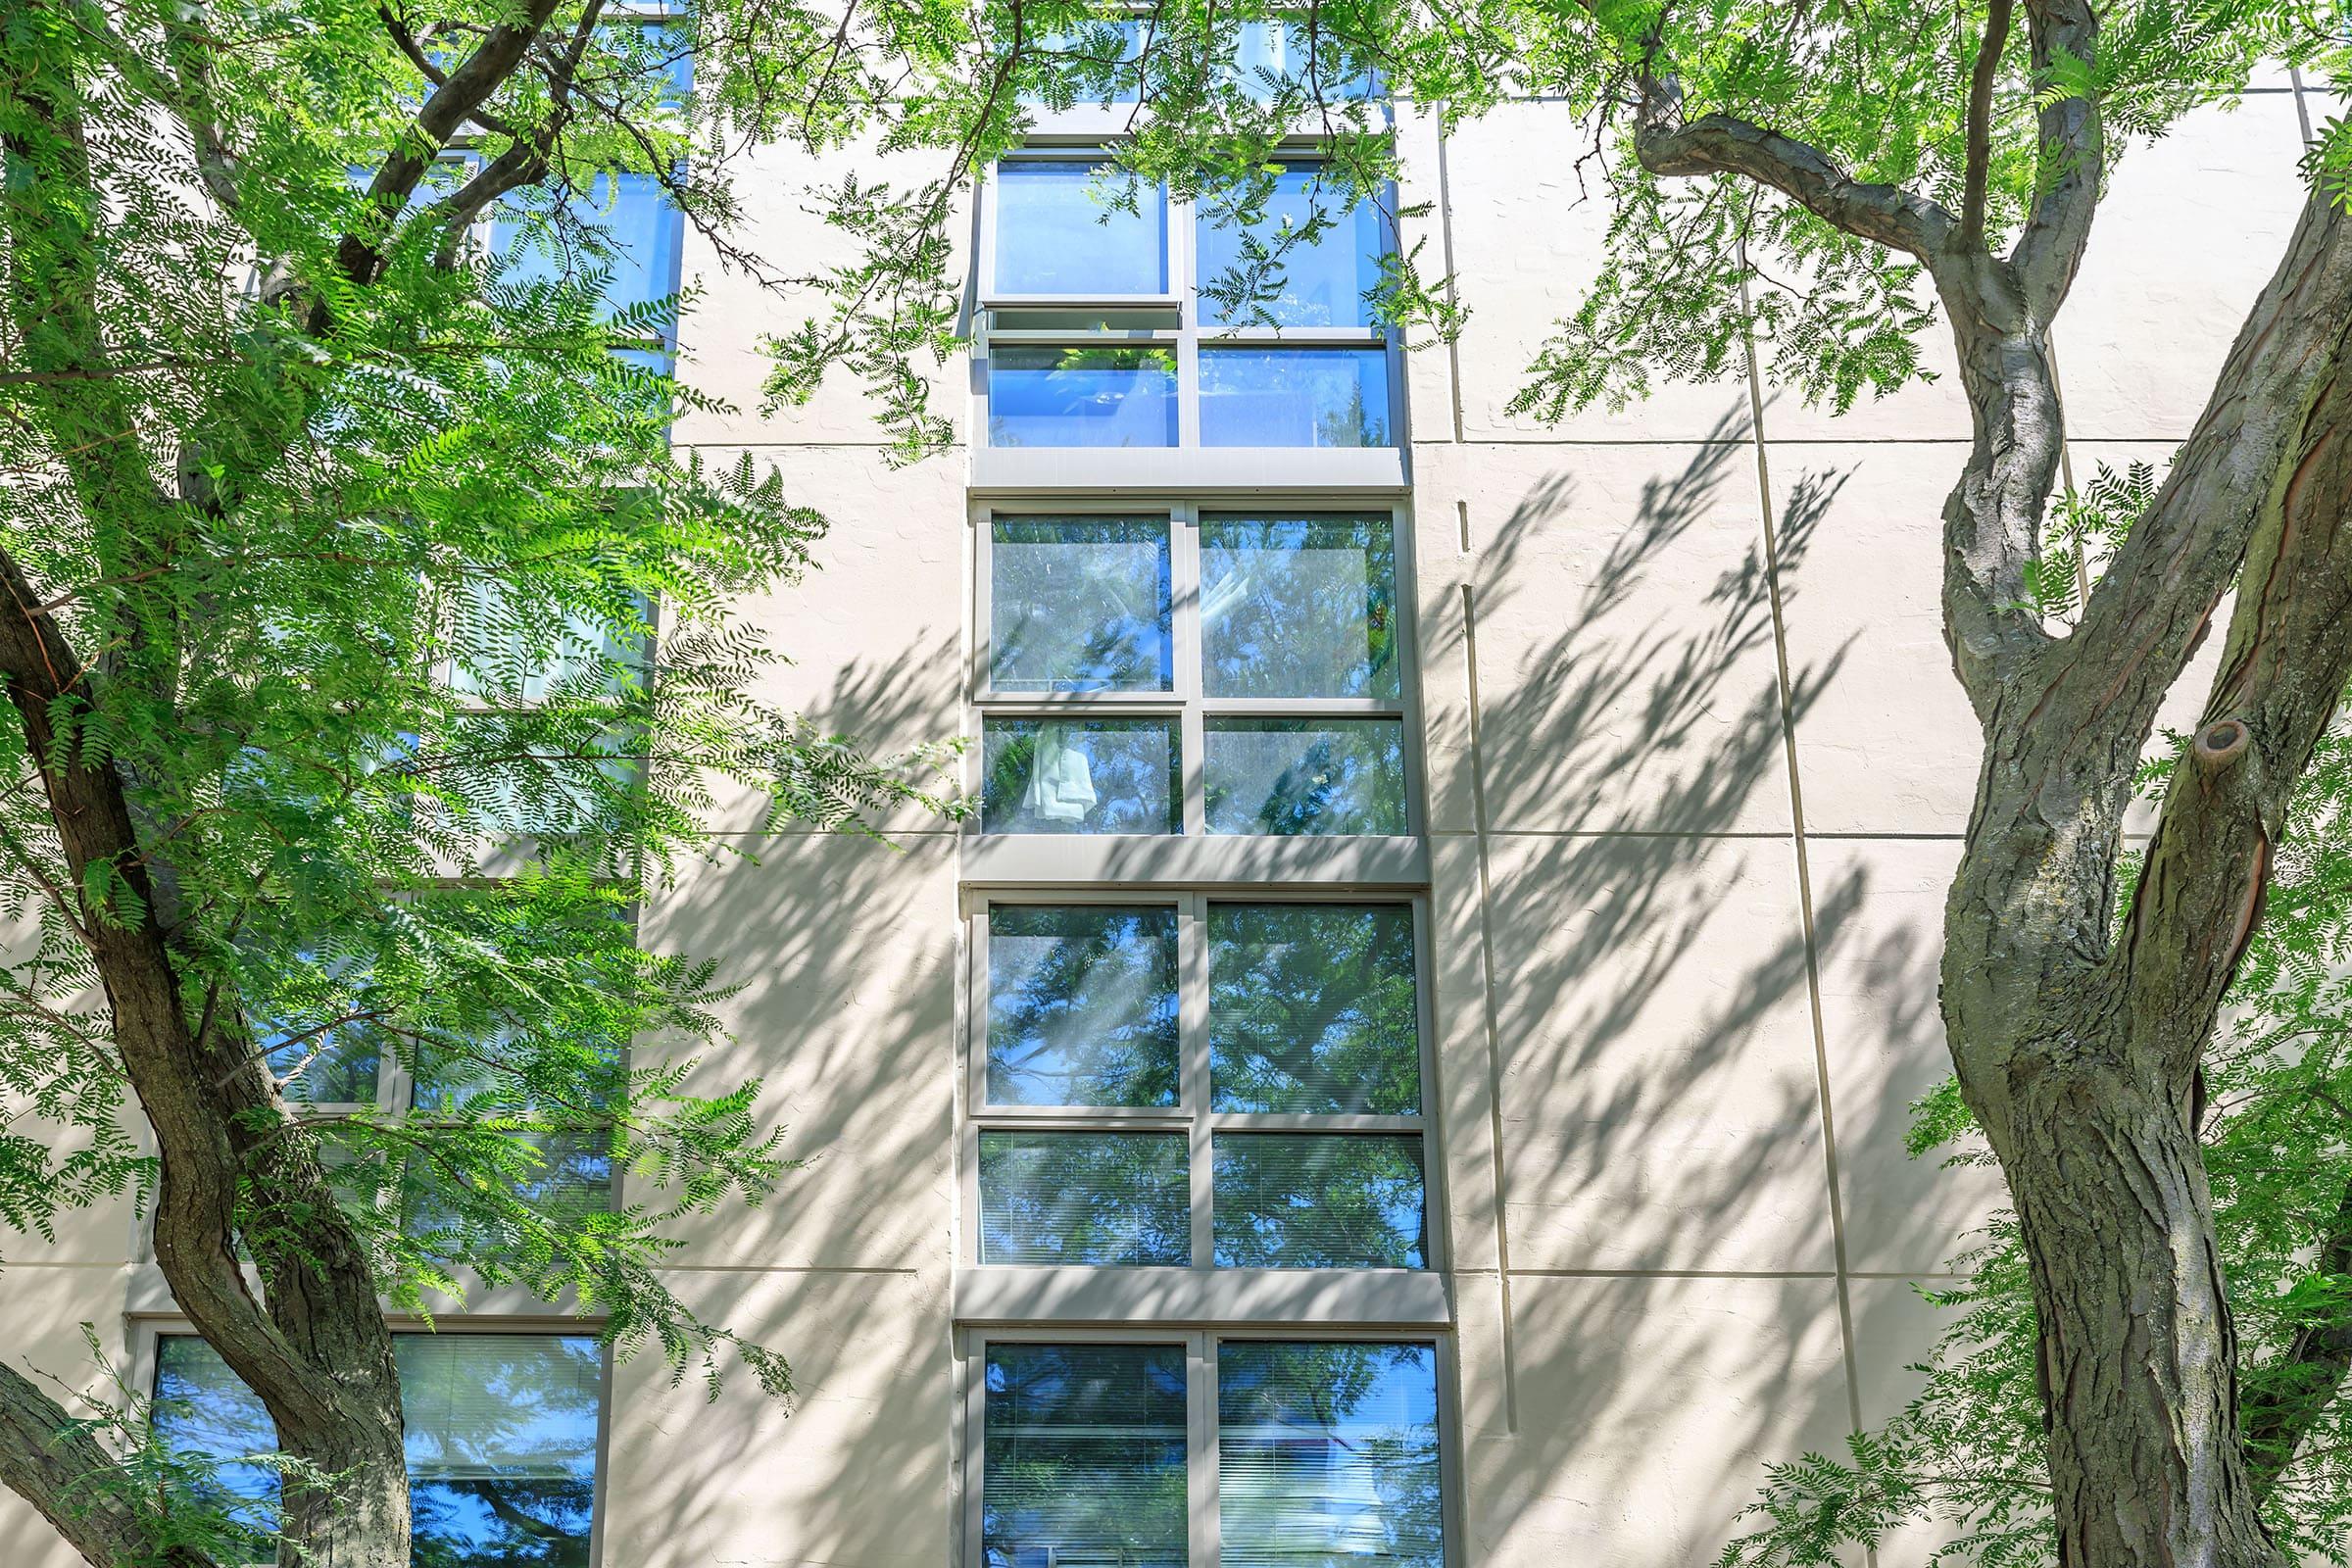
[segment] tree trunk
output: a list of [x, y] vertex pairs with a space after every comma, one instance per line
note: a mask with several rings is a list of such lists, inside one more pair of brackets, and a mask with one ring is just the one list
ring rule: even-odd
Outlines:
[[[2069, 636], [2052, 637], [2017, 607], [2062, 438], [2044, 330], [2004, 263], [1955, 261], [1939, 269], [1976, 421], [1975, 451], [1946, 510], [1946, 632], [1986, 739], [1965, 854], [1947, 905], [1940, 1001], [1960, 1084], [2006, 1175], [2033, 1274], [2059, 1557], [2068, 1568], [2278, 1568], [2285, 1561], [2261, 1522], [2261, 1492], [2240, 1433], [2235, 1346], [2198, 1138], [2201, 1058], [2254, 920], [2289, 796], [2352, 673], [2352, 236], [2325, 193], [2315, 193], [2278, 272], [2248, 317], [2201, 420]], [[2157, 707], [2203, 638], [2217, 601], [2243, 568], [2222, 671], [2193, 744], [2176, 768], [2128, 919], [2115, 928], [2123, 813]]]

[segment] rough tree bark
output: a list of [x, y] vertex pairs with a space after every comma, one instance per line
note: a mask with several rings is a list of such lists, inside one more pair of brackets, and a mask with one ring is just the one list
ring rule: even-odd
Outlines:
[[[2352, 676], [2352, 231], [2331, 199], [2315, 192], [2159, 496], [2120, 549], [2071, 635], [2055, 636], [2024, 605], [2064, 438], [2049, 338], [2087, 239], [2106, 153], [2096, 106], [2069, 99], [2039, 109], [2039, 193], [2009, 254], [1991, 255], [1982, 240], [1989, 90], [1971, 92], [1965, 208], [1957, 218], [1913, 193], [1852, 181], [1816, 148], [1725, 115], [1683, 119], [1668, 61], [1654, 54], [1642, 75], [1636, 152], [1655, 174], [1734, 174], [1771, 186], [1839, 227], [1921, 259], [1949, 317], [1973, 421], [1973, 450], [1944, 510], [1944, 612], [1954, 666], [1984, 729], [1984, 762], [1945, 922], [1940, 1004], [1960, 1084], [2007, 1176], [2034, 1273], [2060, 1561], [2074, 1568], [2269, 1568], [2282, 1561], [2259, 1518], [2260, 1496], [2300, 1436], [2289, 1412], [2263, 1412], [2266, 1462], [2251, 1465], [2240, 1428], [2235, 1350], [2198, 1142], [2199, 1062], [2260, 903], [2289, 794]], [[2158, 710], [2243, 567], [2222, 666], [2190, 755], [2177, 771], [2121, 938], [2114, 931], [2126, 805]], [[2023, 0], [2036, 72], [2062, 51], [2095, 61], [2098, 22], [2084, 0]], [[2009, 27], [2006, 4], [1990, 17], [1973, 83], [1988, 86]]]

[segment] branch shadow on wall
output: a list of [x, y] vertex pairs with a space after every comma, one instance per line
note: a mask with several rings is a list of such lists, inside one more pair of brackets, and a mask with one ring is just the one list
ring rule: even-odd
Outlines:
[[[1811, 663], [1796, 662], [1775, 636], [1773, 588], [1792, 618], [1796, 571], [1838, 499], [1838, 474], [1806, 473], [1776, 499], [1774, 571], [1755, 526], [1754, 449], [1742, 425], [1725, 424], [1680, 467], [1622, 495], [1580, 482], [1574, 466], [1484, 506], [1504, 515], [1460, 610], [1436, 621], [1467, 638], [1480, 700], [1476, 748], [1456, 755], [1484, 821], [1485, 920], [1470, 900], [1439, 900], [1444, 941], [1485, 948], [1493, 996], [1440, 998], [1447, 1014], [1489, 1004], [1489, 1085], [1449, 1085], [1449, 1106], [1499, 1104], [1500, 1152], [1483, 1185], [1500, 1188], [1501, 1225], [1466, 1245], [1508, 1257], [1509, 1280], [1464, 1276], [1458, 1295], [1466, 1360], [1492, 1358], [1463, 1384], [1469, 1552], [1475, 1560], [1541, 1561], [1572, 1549], [1659, 1564], [1711, 1560], [1770, 1461], [1839, 1444], [1850, 1423], [1809, 977], [1842, 972], [1849, 950], [1867, 941], [1877, 973], [1933, 974], [1933, 929], [1872, 930], [1868, 861], [1813, 876], [1809, 943], [1792, 846], [1788, 739], [1838, 677], [1853, 641]], [[1835, 1038], [1828, 1071], [1838, 1117], [1898, 1127], [1916, 1084], [1901, 1073], [1840, 1075]], [[1888, 1249], [1940, 1257], [1945, 1217], [1923, 1205]]]

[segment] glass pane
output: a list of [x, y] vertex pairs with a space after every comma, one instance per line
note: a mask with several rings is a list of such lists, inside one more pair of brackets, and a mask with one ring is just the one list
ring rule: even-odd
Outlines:
[[1209, 325], [1365, 326], [1373, 322], [1368, 296], [1379, 286], [1385, 246], [1381, 214], [1369, 201], [1348, 206], [1348, 195], [1332, 175], [1312, 166], [1278, 173], [1262, 216], [1246, 225], [1203, 206], [1197, 220], [1198, 266], [1202, 322]]
[[1218, 1345], [1218, 1497], [1222, 1568], [1335, 1568], [1355, 1562], [1389, 1568], [1442, 1568], [1443, 1517], [1435, 1348], [1427, 1346], [1227, 1341]]
[[[997, 172], [995, 293], [1008, 295], [1051, 294], [1088, 297], [1163, 294], [1167, 291], [1165, 200], [1156, 185], [1133, 185], [1115, 172], [1098, 178], [1098, 166], [1083, 161], [1018, 162], [1004, 163]], [[1132, 194], [1135, 211], [1126, 211], [1121, 204]]]
[[277, 1046], [269, 1052], [271, 1070], [285, 1080], [281, 1091], [288, 1102], [313, 1104], [372, 1104], [377, 1097], [379, 1055], [375, 1047], [363, 1041], [340, 1041], [331, 1033]]
[[[608, 1139], [588, 1134], [519, 1132], [506, 1135], [528, 1148], [537, 1157], [514, 1176], [514, 1195], [549, 1223], [564, 1226], [611, 1209], [612, 1163]], [[422, 1238], [457, 1227], [462, 1208], [445, 1173], [428, 1158], [412, 1158], [402, 1174], [402, 1221], [406, 1235]]]
[[[597, 1433], [602, 1401], [602, 1349], [591, 1336], [406, 1334], [395, 1337], [414, 1512], [413, 1562], [419, 1568], [586, 1568], [593, 1517]], [[193, 1336], [173, 1335], [159, 1341], [155, 1423], [159, 1437], [174, 1451], [202, 1451], [224, 1459], [275, 1450], [274, 1430], [260, 1400], [246, 1390], [210, 1345]], [[217, 1477], [232, 1495], [274, 1500], [275, 1473], [260, 1465], [221, 1465]], [[245, 1522], [264, 1527], [269, 1510], [256, 1508]]]
[[594, 682], [580, 687], [577, 694], [594, 701], [618, 693], [624, 680], [643, 672], [652, 619], [650, 605], [637, 605], [638, 624], [622, 632], [599, 618], [576, 612], [563, 614], [558, 624], [547, 624], [550, 615], [524, 616], [499, 583], [484, 574], [469, 574], [457, 597], [451, 629], [452, 656], [449, 678], [452, 689], [467, 695], [510, 702], [541, 702], [565, 683]]
[[1174, 719], [989, 719], [983, 723], [983, 830], [989, 832], [1046, 833], [1164, 834], [1179, 831], [1178, 749]]
[[986, 1568], [1184, 1568], [1187, 1554], [1187, 1393], [1185, 1351], [1177, 1346], [993, 1344], [986, 1351], [982, 1538]]
[[225, 1495], [211, 1499], [226, 1506], [231, 1520], [246, 1530], [265, 1532], [274, 1529], [279, 1489], [275, 1470], [265, 1465], [238, 1462], [243, 1456], [273, 1453], [277, 1448], [274, 1427], [260, 1399], [245, 1387], [210, 1344], [194, 1335], [174, 1334], [158, 1339], [153, 1429], [165, 1446], [175, 1454], [208, 1454], [214, 1463], [210, 1479]]
[[1169, 690], [1172, 676], [1170, 543], [1166, 518], [1018, 517], [995, 519], [992, 526], [990, 681], [996, 691]]
[[1425, 1267], [1424, 1186], [1419, 1137], [1306, 1134], [1218, 1134], [1213, 1140], [1213, 1232], [1215, 1264], [1228, 1267]]
[[991, 1132], [980, 1134], [981, 1262], [1013, 1264], [1187, 1265], [1190, 1261], [1188, 1140], [1183, 1133]]
[[1215, 833], [1396, 835], [1406, 832], [1401, 722], [1383, 719], [1210, 719], [1204, 731], [1204, 783], [1208, 830]]
[[1200, 521], [1201, 619], [1205, 692], [1211, 697], [1371, 697], [1395, 700], [1401, 695], [1396, 638], [1394, 535], [1390, 517], [1385, 515], [1278, 517], [1203, 516]]
[[[1068, 88], [1073, 103], [1137, 102], [1141, 89], [1133, 66], [1142, 51], [1145, 24], [1142, 21], [1089, 21], [1051, 35], [1032, 47], [1035, 54], [1060, 57], [1053, 62], [1054, 79]], [[1020, 99], [1027, 104], [1046, 103], [1046, 95], [1025, 87]]]
[[[560, 226], [526, 211], [504, 210], [492, 222], [493, 251], [509, 263], [504, 280], [516, 284], [571, 278], [584, 279], [609, 272], [599, 293], [609, 308], [617, 313], [673, 297], [679, 289], [683, 221], [657, 180], [647, 173], [600, 174], [587, 194], [570, 202], [569, 215], [577, 224]], [[595, 250], [581, 242], [580, 228], [594, 234]]]
[[987, 1100], [996, 1104], [1166, 1106], [1178, 1103], [1176, 913], [1169, 907], [995, 906], [989, 910], [989, 1012]]
[[1380, 349], [1226, 348], [1203, 347], [1200, 353], [1200, 441], [1203, 446], [1369, 448], [1390, 446], [1387, 353]]
[[403, 1335], [396, 1339], [415, 1523], [412, 1563], [425, 1568], [586, 1568], [592, 1523], [602, 1378], [601, 1348], [592, 1337], [452, 1335]]
[[1177, 442], [1176, 361], [1171, 351], [1157, 348], [1022, 347], [1003, 346], [993, 349], [987, 361], [991, 445], [1012, 447], [1171, 447]]
[[1234, 79], [1253, 96], [1269, 100], [1285, 84], [1295, 82], [1317, 101], [1334, 102], [1371, 96], [1373, 80], [1367, 72], [1350, 67], [1338, 40], [1326, 33], [1318, 34], [1301, 23], [1244, 22], [1238, 29]]
[[1420, 1111], [1418, 1027], [1411, 908], [1401, 905], [1211, 905], [1207, 909], [1212, 1110], [1307, 1114], [1414, 1114]]

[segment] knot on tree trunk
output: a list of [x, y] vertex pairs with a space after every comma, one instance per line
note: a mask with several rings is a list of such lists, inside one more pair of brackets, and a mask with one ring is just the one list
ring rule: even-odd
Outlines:
[[2206, 724], [2200, 728], [2191, 749], [2191, 755], [2197, 764], [2208, 773], [2218, 772], [2233, 763], [2247, 751], [2251, 741], [2251, 731], [2243, 721], [2234, 717], [2226, 717]]

